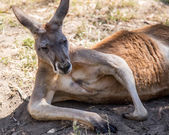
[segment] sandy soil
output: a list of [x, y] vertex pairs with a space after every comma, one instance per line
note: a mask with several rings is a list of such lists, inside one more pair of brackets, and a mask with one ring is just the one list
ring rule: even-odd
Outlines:
[[[32, 39], [32, 37], [28, 30], [24, 29], [16, 20], [10, 8], [10, 5], [15, 4], [19, 5], [25, 11], [35, 19], [43, 23], [47, 21], [52, 15], [58, 4], [58, 1], [32, 0], [28, 1], [20, 0], [16, 0], [15, 2], [0, 0], [0, 77], [0, 135], [39, 135], [52, 134], [56, 135], [79, 134], [97, 134], [83, 126], [85, 125], [78, 124], [74, 127], [72, 122], [68, 121], [52, 121], [40, 122], [32, 119], [27, 111], [27, 104], [33, 88], [35, 72], [36, 74], [37, 62], [35, 55], [35, 51], [30, 47], [24, 45], [24, 41], [28, 39]], [[121, 29], [127, 29], [129, 30], [137, 28], [150, 24], [162, 23], [169, 24], [169, 7], [166, 3], [156, 0], [152, 0], [148, 1], [144, 0], [127, 0], [126, 4], [123, 0], [118, 0], [115, 2], [112, 0], [103, 1], [99, 0], [88, 1], [78, 0], [80, 1], [72, 0], [69, 14], [68, 14], [64, 24], [64, 31], [69, 40], [70, 45], [89, 46], [98, 42], [105, 37]], [[169, 135], [169, 97], [163, 97], [163, 98], [150, 101], [145, 103], [145, 107], [148, 109], [149, 115], [148, 121], [140, 122], [125, 119], [120, 116], [124, 112], [129, 112], [133, 110], [133, 106], [129, 104], [123, 105], [94, 105], [81, 103], [72, 101], [58, 103], [55, 105], [69, 107], [96, 112], [113, 124], [118, 128], [118, 135]]]

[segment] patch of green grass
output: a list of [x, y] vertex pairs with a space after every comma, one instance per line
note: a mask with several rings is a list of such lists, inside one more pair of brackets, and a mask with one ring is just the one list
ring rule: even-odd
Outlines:
[[164, 23], [165, 25], [169, 26], [169, 19], [166, 19]]
[[33, 48], [35, 41], [34, 43], [34, 39], [30, 38], [27, 38], [23, 40], [23, 44], [22, 45], [28, 48], [33, 49], [34, 47]]
[[122, 0], [117, 4], [117, 8], [123, 8], [128, 7], [129, 8], [130, 7], [131, 8], [136, 6], [137, 5], [136, 1], [132, 0]]
[[80, 135], [81, 134], [79, 129], [79, 125], [77, 125], [77, 121], [74, 121], [73, 124], [73, 129], [74, 135]]
[[0, 59], [0, 63], [1, 63], [7, 66], [8, 65], [10, 60], [9, 57], [1, 57]]
[[[34, 40], [31, 38], [27, 38], [22, 41], [22, 45], [19, 50], [18, 57], [20, 61], [20, 65], [19, 63], [21, 69], [26, 73], [30, 72], [34, 70], [37, 64], [36, 54], [33, 45], [34, 47]], [[16, 46], [18, 46], [17, 44], [16, 42]]]
[[133, 14], [125, 14], [119, 10], [115, 11], [117, 12], [110, 12], [108, 13], [106, 18], [111, 21], [116, 21], [117, 22], [122, 21], [127, 22], [135, 17], [134, 16]]
[[115, 3], [117, 3], [113, 0], [109, 0], [105, 2], [106, 1], [98, 0], [96, 3], [95, 10], [100, 10], [104, 8], [104, 5], [108, 6], [108, 9], [113, 9], [115, 7]]
[[16, 21], [12, 18], [8, 15], [10, 14], [2, 13], [0, 13], [0, 31], [2, 31], [3, 30], [5, 26], [14, 27], [18, 26], [18, 22], [17, 24]]
[[137, 3], [135, 0], [120, 0], [116, 1], [112, 0], [107, 0], [106, 2], [101, 0], [98, 0], [96, 3], [96, 7], [94, 8], [100, 10], [106, 7], [103, 6], [109, 7], [107, 8], [110, 10], [111, 10], [115, 8], [119, 8], [117, 9], [122, 8], [131, 8], [136, 7]]
[[14, 27], [18, 26], [18, 22], [17, 24], [13, 19], [9, 18], [11, 19], [8, 19], [8, 24], [10, 27]]
[[72, 0], [72, 6], [83, 5], [85, 3], [82, 1], [76, 0]]
[[75, 38], [80, 38], [81, 39], [85, 37], [86, 36], [85, 32], [85, 28], [86, 29], [84, 24], [82, 24], [79, 28], [78, 26], [76, 33]]

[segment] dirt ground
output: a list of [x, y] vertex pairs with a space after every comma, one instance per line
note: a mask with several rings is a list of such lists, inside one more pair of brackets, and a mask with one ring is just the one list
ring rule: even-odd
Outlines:
[[[74, 135], [86, 134], [84, 135], [96, 134], [83, 125], [74, 123], [69, 121], [50, 121], [40, 122], [32, 119], [27, 111], [27, 104], [33, 88], [35, 74], [37, 67], [37, 60], [35, 52], [33, 48], [34, 41], [32, 36], [29, 31], [19, 24], [11, 10], [10, 6], [15, 4], [17, 5], [32, 17], [40, 22], [45, 23], [51, 17], [59, 3], [59, 0], [0, 0], [0, 135], [44, 135], [48, 134], [61, 135]], [[70, 9], [63, 26], [64, 32], [69, 41], [70, 45], [88, 47], [98, 42], [107, 36], [119, 30], [124, 29], [130, 30], [151, 24], [163, 23], [164, 24], [169, 25], [169, 6], [167, 0], [159, 1], [161, 0], [104, 0], [71, 0]], [[148, 120], [140, 122], [129, 120], [122, 118], [122, 113], [132, 111], [134, 107], [130, 104], [122, 105], [96, 105], [81, 103], [73, 101], [62, 102], [54, 105], [60, 106], [69, 107], [96, 112], [113, 124], [119, 129], [117, 135], [169, 135], [169, 97], [163, 97], [163, 98], [150, 101], [144, 103], [146, 108], [148, 109], [149, 115]]]
[[[96, 112], [106, 119], [108, 118], [109, 122], [113, 124], [118, 128], [118, 132], [117, 135], [168, 135], [169, 133], [169, 101], [169, 97], [168, 97], [160, 99], [145, 103], [145, 107], [147, 108], [149, 113], [149, 117], [148, 120], [141, 122], [133, 121], [122, 118], [121, 113], [130, 111], [134, 108], [130, 105], [91, 105], [77, 102], [73, 101], [58, 103], [56, 105], [60, 106], [77, 108], [80, 109], [89, 111]], [[79, 135], [81, 134], [88, 135], [93, 135], [97, 134], [82, 125], [77, 125], [79, 126], [75, 129], [73, 126], [72, 122], [68, 121], [55, 121], [51, 122], [51, 121], [40, 122], [32, 119], [28, 113], [26, 109], [27, 102], [24, 102], [19, 105], [11, 114], [6, 117], [1, 119], [0, 121], [0, 125], [1, 129], [0, 134], [9, 135], [45, 135], [49, 134], [50, 130], [54, 135], [70, 135], [75, 134]]]

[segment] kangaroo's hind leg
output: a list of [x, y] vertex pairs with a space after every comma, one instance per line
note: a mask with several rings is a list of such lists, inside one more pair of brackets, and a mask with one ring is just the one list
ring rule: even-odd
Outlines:
[[107, 54], [93, 50], [89, 50], [85, 49], [87, 50], [79, 50], [77, 54], [78, 54], [76, 58], [76, 56], [74, 56], [74, 61], [83, 63], [92, 64], [100, 66], [102, 73], [102, 74], [109, 75], [113, 75], [116, 79], [116, 80], [120, 82], [120, 84], [124, 86], [128, 91], [131, 97], [134, 104], [135, 109], [134, 112], [126, 114], [124, 114], [124, 117], [135, 120], [144, 120], [146, 119], [148, 115], [147, 111], [143, 105], [138, 95], [136, 88], [135, 81], [132, 71], [124, 59], [116, 55], [111, 54]]
[[132, 71], [128, 65], [125, 61], [125, 60], [118, 56], [114, 55], [107, 55], [107, 57], [108, 65], [104, 67], [105, 72], [106, 74], [110, 74], [114, 76], [128, 91], [131, 97], [134, 104], [135, 109], [134, 112], [130, 113], [127, 113], [123, 115], [126, 118], [136, 120], [143, 120], [147, 119], [148, 114], [147, 111], [143, 105], [138, 95], [136, 88], [135, 81]]

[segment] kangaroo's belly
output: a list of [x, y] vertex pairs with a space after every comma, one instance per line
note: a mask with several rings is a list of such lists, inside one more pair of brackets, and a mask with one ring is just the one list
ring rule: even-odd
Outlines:
[[76, 83], [81, 87], [92, 93], [97, 93], [102, 92], [110, 94], [118, 94], [121, 89], [124, 89], [122, 85], [117, 81], [116, 80], [113, 76], [109, 75], [104, 75], [106, 74], [102, 73], [101, 68], [100, 66], [84, 65], [78, 64], [80, 65], [76, 65], [76, 67], [73, 67], [73, 70], [71, 76], [72, 80]]
[[[90, 94], [85, 94], [79, 95], [67, 93], [63, 93], [58, 96], [60, 96], [64, 95], [65, 99], [81, 101], [91, 103], [122, 103], [131, 102], [131, 97], [128, 92], [113, 76], [109, 75], [100, 74], [100, 70], [99, 66], [94, 66], [84, 65], [82, 66], [78, 65], [78, 67], [74, 67], [72, 72], [70, 76], [71, 76], [72, 81], [77, 84], [88, 92]], [[138, 87], [137, 91], [142, 101], [143, 100], [148, 100], [159, 97], [167, 95], [169, 95], [169, 90], [167, 85], [163, 85], [161, 88], [161, 85], [157, 85], [151, 84], [153, 85], [148, 85], [151, 87], [142, 87], [144, 88]]]
[[[117, 104], [128, 103], [132, 101], [131, 98], [131, 97], [126, 89], [117, 81], [115, 79], [113, 76], [104, 76], [97, 79], [91, 81], [93, 82], [88, 81], [84, 80], [86, 81], [80, 80], [82, 81], [76, 80], [75, 81], [79, 86], [83, 88], [89, 92], [89, 94], [82, 94], [78, 95], [60, 91], [60, 94], [58, 91], [55, 97], [56, 100], [54, 101], [62, 100], [72, 100], [90, 103], [113, 103]], [[156, 98], [169, 95], [169, 89], [167, 86], [163, 87], [158, 86], [154, 87], [153, 87], [145, 89], [139, 89], [138, 92], [139, 96], [143, 102], [144, 101], [145, 101]], [[72, 78], [73, 80], [75, 79], [73, 78]]]
[[[107, 76], [103, 78], [98, 80], [97, 82], [90, 85], [84, 85], [80, 86], [90, 91], [91, 91], [92, 94], [86, 95], [77, 95], [79, 96], [74, 95], [74, 100], [76, 100], [91, 103], [118, 103], [118, 104], [131, 102], [131, 97], [126, 89], [118, 82], [111, 76]], [[166, 87], [159, 88], [161, 87], [153, 87], [142, 90], [138, 90], [138, 92], [139, 96], [142, 101], [146, 101], [148, 100], [157, 98], [169, 95], [169, 89], [166, 85]]]

